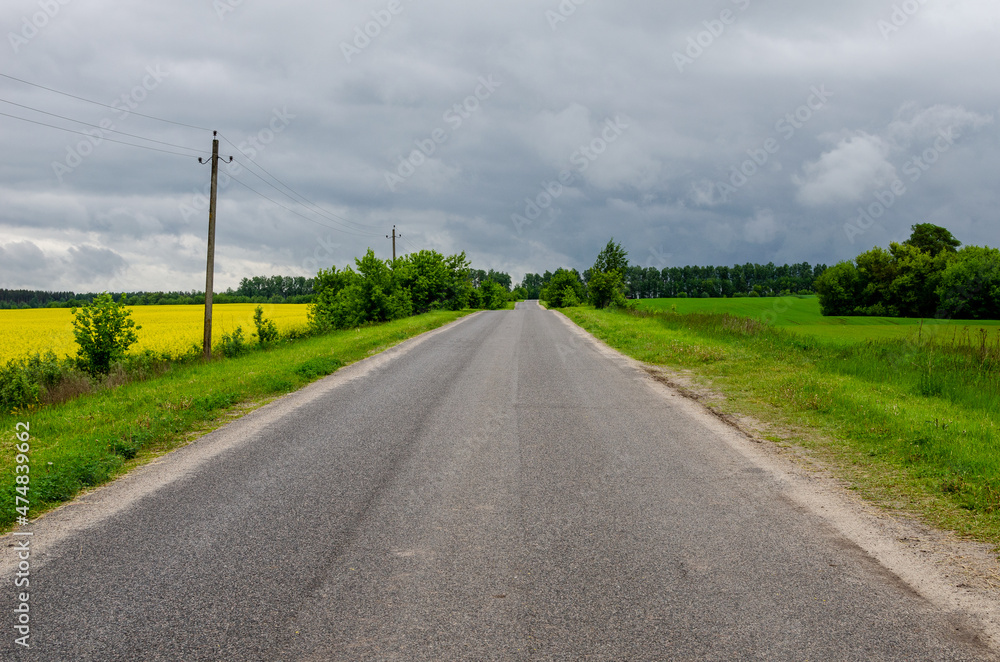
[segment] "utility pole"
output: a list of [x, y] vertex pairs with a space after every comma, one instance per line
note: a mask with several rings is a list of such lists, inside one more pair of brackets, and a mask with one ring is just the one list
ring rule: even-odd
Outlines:
[[[395, 241], [397, 237], [402, 237], [402, 235], [396, 235], [396, 228], [394, 224], [391, 237], [392, 239], [392, 246], [393, 264], [396, 260], [396, 243]], [[390, 235], [386, 235], [386, 238], [390, 238]]]
[[[211, 359], [212, 329], [212, 316], [214, 277], [214, 264], [216, 217], [218, 168], [219, 156], [219, 141], [217, 137], [217, 131], [213, 131], [213, 145], [211, 161], [211, 186], [209, 214], [205, 306], [203, 353], [205, 359]], [[203, 164], [208, 162], [199, 157], [199, 163]], [[233, 158], [231, 155], [228, 162], [232, 162]]]

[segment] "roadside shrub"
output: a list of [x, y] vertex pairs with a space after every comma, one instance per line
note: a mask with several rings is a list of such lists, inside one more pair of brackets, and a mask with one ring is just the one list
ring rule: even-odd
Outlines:
[[78, 346], [78, 363], [81, 369], [95, 376], [108, 374], [112, 364], [122, 359], [131, 345], [138, 341], [136, 331], [140, 329], [130, 317], [132, 312], [124, 305], [115, 302], [109, 293], [105, 292], [81, 308], [73, 308], [73, 332]]
[[39, 400], [39, 385], [31, 380], [23, 361], [9, 360], [6, 365], [0, 367], [0, 408], [5, 413], [35, 405]]
[[232, 333], [223, 333], [220, 345], [220, 351], [225, 357], [230, 358], [241, 355], [246, 352], [248, 348], [244, 338], [243, 331], [241, 326], [237, 326]]
[[583, 284], [575, 271], [560, 268], [553, 275], [549, 282], [542, 290], [540, 294], [541, 299], [551, 308], [566, 307], [564, 299], [568, 290], [572, 292], [577, 303], [572, 305], [577, 305], [585, 296]]
[[577, 297], [575, 292], [572, 287], [568, 286], [563, 289], [561, 297], [561, 307], [575, 307], [580, 305], [580, 301]]
[[625, 300], [625, 288], [621, 273], [615, 269], [607, 272], [596, 271], [596, 267], [592, 272], [588, 284], [590, 302], [598, 309], [609, 307], [621, 307]]
[[256, 334], [260, 345], [264, 346], [278, 340], [278, 330], [274, 321], [265, 318], [263, 314], [263, 308], [258, 305], [255, 309], [253, 320], [256, 327]]
[[506, 287], [488, 279], [480, 285], [479, 289], [481, 300], [481, 307], [490, 310], [499, 310], [505, 308], [508, 302], [509, 292]]

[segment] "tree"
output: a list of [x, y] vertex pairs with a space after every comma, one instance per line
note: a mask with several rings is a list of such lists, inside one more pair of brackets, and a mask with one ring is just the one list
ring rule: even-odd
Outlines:
[[308, 316], [309, 322], [313, 329], [322, 332], [332, 329], [345, 328], [350, 324], [346, 321], [347, 312], [344, 300], [339, 296], [341, 292], [354, 284], [359, 279], [358, 275], [348, 266], [339, 271], [334, 264], [329, 270], [320, 269], [313, 283], [314, 298], [308, 309]]
[[491, 280], [487, 280], [479, 287], [480, 304], [482, 308], [489, 310], [499, 310], [505, 308], [507, 305], [509, 293], [507, 289], [495, 281]]
[[[583, 299], [584, 288], [578, 274], [574, 271], [560, 268], [551, 277], [547, 285], [542, 289], [540, 297], [551, 307], [565, 307], [571, 304], [576, 305]], [[573, 297], [568, 297], [571, 292]]]
[[936, 291], [940, 283], [940, 278], [953, 254], [944, 249], [936, 253], [923, 251], [912, 245], [891, 243], [890, 248], [898, 273], [885, 293], [885, 303], [894, 309], [893, 314], [905, 317], [933, 317], [938, 309], [939, 300]]
[[444, 255], [432, 250], [422, 250], [417, 252], [408, 254], [396, 260], [392, 267], [400, 286], [409, 289], [415, 312], [420, 313], [443, 307], [447, 299], [452, 276]]
[[853, 314], [861, 295], [864, 285], [862, 277], [854, 263], [849, 261], [844, 261], [825, 271], [815, 282], [815, 288], [819, 296], [821, 312], [824, 316], [847, 315]]
[[138, 341], [137, 331], [141, 329], [131, 318], [131, 312], [124, 304], [115, 303], [111, 295], [106, 292], [96, 297], [91, 303], [79, 308], [73, 308], [73, 334], [78, 345], [77, 360], [82, 369], [94, 376], [108, 374], [112, 365], [123, 358], [131, 346]]
[[961, 319], [1000, 319], [1000, 249], [972, 246], [967, 246], [958, 252], [942, 273], [937, 291], [940, 301], [939, 315]]
[[912, 233], [910, 238], [904, 242], [905, 245], [912, 246], [925, 253], [935, 256], [944, 251], [954, 254], [962, 243], [953, 236], [951, 232], [944, 228], [930, 223], [923, 223], [911, 226]]
[[588, 284], [589, 299], [592, 305], [600, 309], [610, 306], [624, 306], [626, 302], [625, 297], [625, 288], [620, 274], [616, 269], [606, 273], [595, 270], [591, 274]]
[[606, 273], [616, 269], [624, 278], [628, 268], [627, 252], [617, 243], [612, 238], [605, 247], [598, 255], [594, 265], [594, 270]]

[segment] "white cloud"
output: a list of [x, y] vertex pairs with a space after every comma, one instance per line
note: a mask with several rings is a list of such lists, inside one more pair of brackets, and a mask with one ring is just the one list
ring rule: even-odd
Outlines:
[[908, 102], [899, 109], [895, 118], [886, 128], [886, 137], [895, 147], [905, 149], [915, 142], [919, 143], [931, 141], [937, 138], [941, 131], [952, 129], [957, 132], [967, 129], [978, 129], [993, 123], [993, 116], [969, 111], [960, 106], [952, 106], [941, 104], [922, 109], [916, 102]]
[[884, 186], [896, 177], [896, 168], [888, 159], [890, 146], [881, 138], [864, 132], [840, 140], [834, 149], [824, 153], [818, 160], [804, 164], [802, 177], [793, 178], [798, 187], [798, 200], [807, 206], [815, 206], [858, 201], [874, 188]]

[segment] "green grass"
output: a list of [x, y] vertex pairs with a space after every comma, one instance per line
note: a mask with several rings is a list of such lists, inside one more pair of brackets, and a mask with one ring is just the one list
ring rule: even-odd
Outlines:
[[159, 377], [103, 390], [60, 404], [0, 417], [0, 430], [5, 431], [0, 445], [0, 528], [9, 527], [15, 520], [15, 428], [18, 422], [30, 423], [30, 516], [35, 516], [68, 499], [84, 489], [99, 485], [224, 423], [234, 416], [299, 388], [312, 381], [419, 334], [439, 327], [473, 311], [441, 311], [357, 330], [343, 331], [283, 344], [231, 359], [175, 365]]
[[880, 339], [921, 339], [929, 338], [951, 339], [981, 328], [1000, 331], [1000, 321], [980, 321], [875, 317], [825, 317], [821, 315], [818, 297], [812, 296], [791, 296], [775, 298], [703, 299], [699, 298], [642, 300], [638, 302], [638, 310], [686, 313], [718, 313], [758, 319], [770, 325], [835, 343], [851, 343]]
[[[920, 336], [888, 337], [880, 334], [881, 324], [799, 324], [806, 327], [827, 327], [828, 334], [804, 333], [761, 316], [775, 299], [646, 301], [636, 313], [579, 308], [563, 310], [571, 319], [615, 348], [643, 362], [684, 370], [707, 382], [724, 398], [712, 405], [725, 412], [747, 414], [770, 424], [774, 440], [789, 439], [839, 466], [843, 475], [872, 500], [919, 514], [938, 524], [1000, 545], [1000, 330], [989, 324], [986, 339], [960, 325], [939, 334], [928, 333], [926, 325]], [[800, 322], [809, 320], [808, 299], [788, 317]], [[693, 312], [700, 305], [709, 305], [712, 312]], [[898, 325], [920, 330], [919, 323]], [[678, 313], [664, 312], [676, 303]], [[752, 313], [744, 318], [727, 312]], [[868, 339], [863, 329], [876, 330]]]

